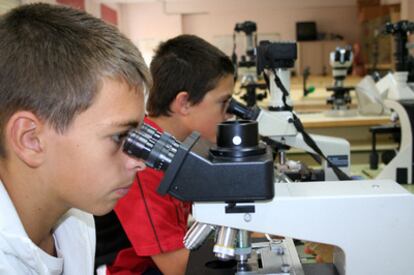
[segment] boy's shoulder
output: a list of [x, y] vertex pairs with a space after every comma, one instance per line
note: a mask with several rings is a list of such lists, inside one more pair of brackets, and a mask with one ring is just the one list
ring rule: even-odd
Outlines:
[[[49, 261], [53, 257], [49, 256], [33, 243], [27, 235], [3, 184], [0, 181], [0, 274], [49, 274], [51, 269], [55, 268], [60, 269], [56, 265], [58, 259], [63, 257], [63, 263], [64, 274], [93, 274], [95, 247], [95, 233], [93, 216], [77, 209], [70, 209], [60, 220], [55, 230], [54, 235], [59, 258], [55, 258]], [[51, 267], [49, 263], [53, 263]]]
[[64, 260], [64, 274], [93, 274], [96, 242], [95, 226], [94, 222], [93, 215], [77, 209], [70, 209], [60, 220], [57, 225], [55, 230], [54, 235], [58, 248], [61, 252], [61, 256]]

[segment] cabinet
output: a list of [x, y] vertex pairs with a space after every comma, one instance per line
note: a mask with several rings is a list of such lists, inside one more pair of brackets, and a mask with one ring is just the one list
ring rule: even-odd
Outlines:
[[334, 51], [338, 47], [344, 47], [348, 45], [346, 41], [340, 40], [324, 40], [320, 41], [310, 41], [298, 42], [298, 57], [295, 68], [298, 75], [302, 75], [305, 68], [309, 66], [311, 75], [331, 75], [332, 71], [331, 67], [329, 63], [329, 58], [330, 52]]

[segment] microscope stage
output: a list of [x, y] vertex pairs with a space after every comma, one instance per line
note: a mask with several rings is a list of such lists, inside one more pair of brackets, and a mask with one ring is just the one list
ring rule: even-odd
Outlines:
[[336, 275], [338, 274], [333, 264], [301, 264], [294, 244], [292, 239], [288, 238], [276, 241], [271, 244], [266, 240], [260, 239], [262, 242], [256, 242], [259, 240], [252, 240], [252, 254], [248, 261], [252, 271], [236, 271], [237, 263], [234, 259], [226, 262], [220, 261], [215, 258], [213, 252], [214, 241], [210, 238], [199, 250], [191, 252], [187, 268], [186, 275], [238, 275], [254, 275], [252, 274], [269, 275]]

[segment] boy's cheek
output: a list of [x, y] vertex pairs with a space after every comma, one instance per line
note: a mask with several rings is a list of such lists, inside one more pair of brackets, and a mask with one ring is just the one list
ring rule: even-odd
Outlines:
[[210, 134], [209, 132], [208, 136], [205, 137], [208, 141], [212, 143], [216, 143], [216, 136], [217, 134], [215, 129], [214, 131], [210, 131]]

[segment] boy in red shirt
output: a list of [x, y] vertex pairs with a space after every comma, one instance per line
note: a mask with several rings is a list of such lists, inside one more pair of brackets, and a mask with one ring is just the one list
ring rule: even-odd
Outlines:
[[[230, 59], [217, 48], [200, 38], [192, 35], [182, 35], [162, 43], [157, 50], [150, 66], [154, 84], [150, 92], [147, 104], [147, 116], [144, 121], [159, 130], [168, 132], [182, 142], [192, 131], [198, 131], [203, 138], [215, 142], [217, 124], [229, 118], [226, 112], [234, 87], [234, 68]], [[163, 176], [162, 172], [148, 168], [137, 175], [133, 186], [129, 192], [117, 205], [112, 220], [119, 219], [121, 226], [115, 222], [109, 224], [118, 229], [111, 232], [124, 230], [123, 246], [112, 263], [107, 268], [107, 274], [160, 274], [171, 275], [184, 274], [190, 252], [184, 248], [183, 239], [187, 229], [187, 221], [191, 208], [190, 202], [182, 202], [168, 195], [160, 196], [156, 191]], [[98, 220], [98, 244], [110, 242], [107, 238], [115, 239], [115, 233], [100, 235], [102, 231]]]

